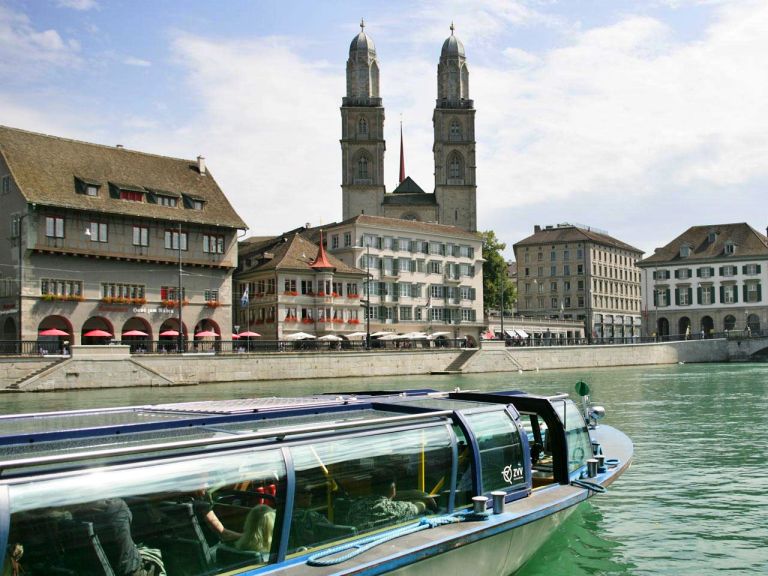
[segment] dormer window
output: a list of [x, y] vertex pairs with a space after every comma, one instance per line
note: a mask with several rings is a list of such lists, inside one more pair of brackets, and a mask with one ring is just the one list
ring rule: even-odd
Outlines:
[[146, 190], [140, 186], [128, 184], [120, 184], [111, 182], [109, 183], [110, 191], [110, 195], [114, 198], [126, 201], [143, 202]]
[[686, 245], [682, 245], [680, 248], [680, 257], [683, 258], [688, 258], [690, 255], [690, 246]]
[[176, 207], [178, 203], [178, 199], [174, 197], [158, 195], [157, 198], [157, 203], [164, 206], [172, 207]]
[[182, 194], [183, 201], [184, 207], [188, 209], [199, 210], [203, 210], [205, 200], [202, 198], [186, 194]]
[[707, 239], [708, 243], [714, 243], [716, 239], [717, 233], [714, 231], [710, 231], [708, 234]]
[[99, 197], [99, 191], [101, 187], [101, 183], [95, 180], [82, 177], [75, 177], [75, 184], [76, 192], [88, 196], [95, 197]]
[[733, 241], [728, 240], [725, 244], [724, 247], [724, 251], [725, 255], [731, 255], [735, 254], [736, 250], [736, 246]]

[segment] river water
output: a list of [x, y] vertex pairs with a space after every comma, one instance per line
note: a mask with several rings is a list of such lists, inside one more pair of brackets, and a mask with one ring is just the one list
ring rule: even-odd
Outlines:
[[630, 470], [604, 494], [582, 505], [518, 575], [522, 576], [645, 575], [768, 574], [768, 364], [711, 364], [630, 368], [448, 376], [349, 379], [238, 383], [200, 386], [3, 395], [0, 412], [26, 412], [205, 399], [281, 395], [298, 395], [319, 392], [427, 387], [439, 389], [520, 389], [537, 393], [573, 392], [574, 383], [582, 378], [591, 385], [593, 401], [606, 407], [605, 422], [624, 430], [635, 443], [635, 460]]

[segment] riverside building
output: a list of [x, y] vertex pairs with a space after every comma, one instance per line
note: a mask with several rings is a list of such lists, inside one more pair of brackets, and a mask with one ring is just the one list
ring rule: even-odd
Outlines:
[[176, 345], [178, 328], [191, 339], [195, 333], [210, 331], [228, 340], [231, 326], [231, 276], [237, 262], [236, 235], [246, 226], [225, 197], [200, 156], [196, 160], [178, 159], [44, 135], [0, 126], [0, 197], [4, 209], [0, 275], [0, 326], [4, 340], [38, 340], [40, 333], [53, 330], [62, 344], [101, 344], [111, 339], [148, 341], [168, 339], [169, 345]]
[[745, 223], [693, 226], [664, 246], [656, 249], [654, 254], [638, 263], [643, 275], [643, 310], [647, 317], [647, 335], [663, 338], [674, 337], [710, 337], [716, 333], [737, 330], [755, 333], [765, 329], [768, 319], [768, 311], [762, 289], [768, 280], [768, 238]]
[[637, 264], [643, 252], [605, 233], [585, 226], [570, 224], [559, 224], [555, 226], [534, 226], [534, 234], [513, 245], [518, 269], [518, 311], [519, 315], [583, 321], [588, 339], [632, 340], [641, 336], [641, 275]]

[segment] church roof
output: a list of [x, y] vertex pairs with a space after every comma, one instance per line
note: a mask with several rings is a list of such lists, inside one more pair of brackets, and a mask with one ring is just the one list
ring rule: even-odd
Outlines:
[[465, 57], [465, 52], [463, 44], [454, 34], [454, 26], [452, 22], [450, 29], [451, 29], [451, 34], [444, 42], [441, 52], [441, 58], [454, 57]]
[[412, 193], [416, 193], [427, 194], [424, 190], [419, 187], [411, 177], [406, 177], [398, 186], [392, 193], [395, 194]]
[[383, 200], [383, 204], [393, 206], [436, 205], [436, 200], [435, 195], [424, 191], [418, 185], [411, 177], [406, 177], [392, 193], [385, 194]]
[[[127, 149], [95, 144], [0, 126], [0, 155], [4, 158], [21, 193], [27, 202], [41, 205], [114, 214], [243, 229], [247, 228], [209, 172], [200, 173], [197, 161], [166, 157]], [[131, 191], [141, 195], [143, 201], [128, 201], [120, 199], [120, 190]], [[157, 196], [171, 196], [180, 199], [174, 207], [156, 202]], [[100, 187], [98, 196], [89, 196], [79, 189], [88, 185]], [[202, 209], [193, 209], [193, 200], [202, 202]]]

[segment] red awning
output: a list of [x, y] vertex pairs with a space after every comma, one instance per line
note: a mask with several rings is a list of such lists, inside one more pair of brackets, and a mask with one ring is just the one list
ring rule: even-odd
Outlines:
[[196, 339], [197, 338], [210, 337], [216, 337], [220, 336], [215, 332], [210, 330], [205, 330], [207, 331], [202, 331], [195, 334]]
[[110, 337], [113, 335], [112, 334], [103, 330], [98, 329], [94, 329], [87, 332], [82, 335], [85, 337]]
[[177, 336], [179, 335], [179, 332], [175, 330], [171, 329], [162, 332], [158, 335], [162, 337]]
[[130, 336], [141, 336], [145, 337], [149, 335], [145, 332], [138, 330], [130, 330], [121, 334], [123, 337]]
[[262, 335], [261, 334], [251, 331], [245, 331], [240, 333], [236, 336], [241, 337], [259, 337]]

